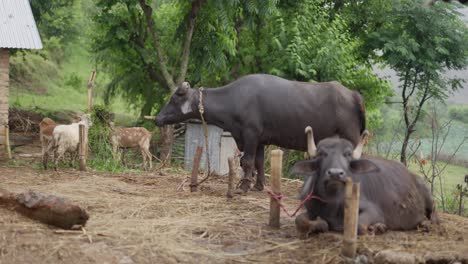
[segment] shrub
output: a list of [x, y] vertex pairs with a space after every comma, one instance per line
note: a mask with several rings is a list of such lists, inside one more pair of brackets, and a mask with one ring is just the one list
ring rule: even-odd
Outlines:
[[75, 89], [78, 90], [83, 87], [83, 78], [79, 76], [74, 72], [65, 78], [65, 85], [66, 85]]
[[93, 124], [89, 130], [88, 137], [89, 146], [92, 156], [88, 163], [89, 166], [95, 169], [109, 171], [122, 171], [124, 168], [120, 161], [114, 159], [112, 151], [112, 146], [109, 140], [110, 132], [109, 122], [112, 121], [113, 115], [106, 106], [100, 105], [95, 105], [92, 109], [91, 115]]

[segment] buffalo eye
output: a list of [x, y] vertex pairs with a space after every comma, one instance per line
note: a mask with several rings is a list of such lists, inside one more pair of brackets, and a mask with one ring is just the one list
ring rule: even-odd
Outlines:
[[321, 157], [326, 157], [328, 155], [325, 151], [321, 150], [320, 149], [317, 153], [318, 156]]
[[352, 151], [348, 150], [346, 151], [345, 151], [343, 155], [346, 157], [351, 157], [352, 155]]

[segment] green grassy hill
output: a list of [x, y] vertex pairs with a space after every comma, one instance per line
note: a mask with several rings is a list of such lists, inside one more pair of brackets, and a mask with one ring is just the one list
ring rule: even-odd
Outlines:
[[[19, 80], [13, 80], [10, 89], [10, 105], [17, 108], [47, 112], [68, 111], [85, 111], [87, 107], [87, 83], [92, 69], [94, 68], [91, 61], [91, 56], [80, 43], [76, 43], [66, 49], [70, 52], [68, 58], [60, 65], [55, 65], [51, 62], [43, 59], [37, 54], [32, 53], [24, 55], [16, 56], [12, 60], [13, 67], [19, 68], [29, 81]], [[122, 98], [117, 97], [111, 101], [110, 108], [116, 115], [116, 122], [123, 125], [129, 125], [135, 121], [137, 117], [137, 111], [129, 106]], [[93, 104], [103, 104], [103, 94], [106, 82], [106, 76], [98, 71], [96, 76], [95, 87], [93, 94]]]

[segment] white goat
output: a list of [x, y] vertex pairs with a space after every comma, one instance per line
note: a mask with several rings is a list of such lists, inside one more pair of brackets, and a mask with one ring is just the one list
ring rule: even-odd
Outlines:
[[[132, 148], [137, 147], [140, 149], [143, 160], [143, 168], [146, 169], [147, 167], [147, 161], [149, 164], [149, 168], [152, 169], [152, 155], [149, 150], [151, 138], [154, 132], [150, 132], [143, 127], [119, 128], [114, 128], [113, 121], [110, 124], [112, 131], [110, 136], [110, 140], [113, 147], [114, 159], [117, 159], [117, 152], [119, 148]], [[122, 156], [122, 160], [125, 164], [124, 156]]]
[[58, 165], [58, 161], [62, 158], [66, 152], [70, 152], [72, 155], [72, 163], [73, 165], [77, 155], [79, 140], [79, 125], [82, 124], [85, 126], [85, 135], [87, 135], [88, 129], [92, 125], [91, 118], [89, 114], [85, 114], [81, 116], [81, 121], [77, 123], [73, 123], [68, 125], [57, 125], [53, 131], [53, 140], [52, 144], [54, 145], [54, 169], [57, 170]]

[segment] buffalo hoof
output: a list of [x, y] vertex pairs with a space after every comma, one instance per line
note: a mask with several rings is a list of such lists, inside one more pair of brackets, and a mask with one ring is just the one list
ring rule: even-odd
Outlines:
[[264, 184], [259, 182], [256, 182], [255, 186], [254, 184], [254, 188], [258, 191], [263, 191], [264, 189]]
[[251, 188], [251, 180], [246, 178], [243, 178], [239, 183], [237, 189], [235, 191], [236, 194], [240, 194], [247, 193]]
[[329, 230], [328, 223], [319, 217], [318, 217], [314, 220], [310, 220], [310, 219], [307, 213], [304, 213], [296, 217], [295, 222], [296, 226], [296, 230], [298, 231], [300, 240], [301, 239], [305, 239], [311, 234], [323, 233], [328, 231]]
[[385, 224], [381, 223], [375, 223], [377, 224], [370, 225], [368, 228], [369, 233], [373, 235], [379, 235], [385, 233], [387, 230], [387, 226]]

